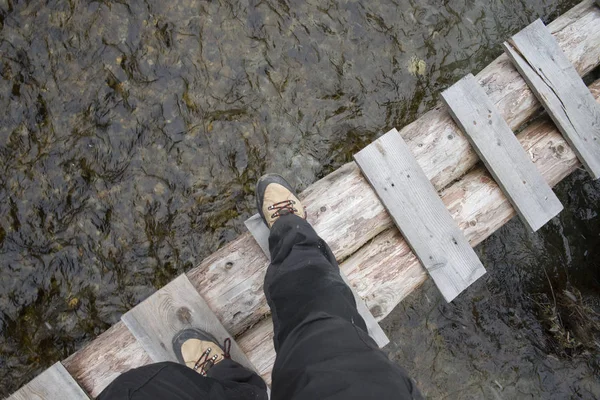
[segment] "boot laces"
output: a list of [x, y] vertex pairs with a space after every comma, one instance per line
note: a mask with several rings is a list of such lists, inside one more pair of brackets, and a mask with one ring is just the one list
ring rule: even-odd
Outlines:
[[[211, 358], [210, 353], [212, 352], [212, 348], [208, 347], [205, 351], [196, 362], [194, 365], [193, 370], [199, 372], [202, 376], [206, 376], [208, 371], [215, 363], [219, 356], [215, 353]], [[222, 356], [226, 359], [230, 359], [231, 339], [227, 337], [224, 341], [224, 347]]]
[[285, 213], [298, 213], [298, 209], [294, 208], [294, 205], [297, 203], [293, 200], [283, 200], [285, 201], [278, 202], [268, 206], [268, 210], [276, 210], [272, 215], [271, 213], [271, 218], [276, 218], [282, 215], [282, 211], [288, 211]]

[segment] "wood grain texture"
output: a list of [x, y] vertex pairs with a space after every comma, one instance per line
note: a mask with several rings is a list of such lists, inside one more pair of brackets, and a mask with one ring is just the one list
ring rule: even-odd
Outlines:
[[[309, 221], [329, 244], [338, 260], [349, 259], [340, 266], [378, 320], [388, 314], [399, 301], [424, 280], [425, 270], [417, 263], [400, 270], [398, 266], [407, 260], [398, 256], [402, 248], [394, 235], [393, 222], [354, 163], [349, 163], [313, 184], [299, 196], [308, 205]], [[232, 335], [253, 335], [255, 325], [264, 319], [269, 311], [262, 293], [262, 282], [268, 261], [250, 234], [244, 234], [205, 259], [199, 266], [188, 272], [189, 279]], [[399, 131], [438, 191], [458, 179], [475, 166], [479, 159], [445, 109], [440, 105]], [[146, 364], [148, 358], [121, 322], [64, 361], [65, 366], [91, 394], [100, 392], [121, 371]], [[586, 0], [552, 22], [549, 27], [571, 62], [582, 76], [600, 64], [600, 14], [592, 0]], [[516, 129], [542, 108], [506, 55], [502, 55], [478, 74], [477, 79], [511, 128]], [[577, 167], [577, 160], [569, 159], [570, 150], [561, 138], [545, 131], [551, 141], [526, 147], [548, 182], [552, 184], [551, 177], [563, 177]], [[502, 207], [481, 197], [488, 212], [477, 214], [478, 207], [471, 210], [474, 226], [469, 228], [486, 238], [498, 227], [497, 223], [512, 212], [510, 205], [501, 213]], [[485, 181], [469, 186], [469, 190], [456, 192], [466, 198], [472, 189], [486, 192], [489, 183]], [[115, 334], [122, 338], [124, 345], [117, 352], [106, 344]], [[364, 261], [364, 267], [349, 269], [351, 259]], [[375, 262], [382, 259], [389, 260], [393, 273]], [[370, 253], [382, 256], [362, 259], [361, 255]], [[257, 359], [263, 346], [253, 350]], [[385, 246], [389, 241], [390, 248], [386, 254]]]
[[435, 189], [421, 168], [397, 130], [393, 129], [353, 156], [361, 170], [376, 192], [405, 238], [438, 287], [445, 299], [449, 302], [479, 278], [485, 274], [485, 269], [444, 205]]
[[63, 361], [63, 365], [71, 374], [92, 397], [97, 397], [106, 386], [121, 374], [131, 369], [152, 363], [152, 359], [147, 354], [133, 335], [121, 321], [119, 321], [86, 346]]
[[534, 232], [544, 225], [564, 208], [550, 187], [538, 171], [508, 125], [500, 115], [483, 90], [479, 85], [473, 75], [470, 74], [442, 93], [442, 97], [455, 121], [462, 129], [491, 174], [514, 206], [518, 214], [529, 229]]
[[600, 108], [578, 74], [560, 48], [555, 39], [545, 26], [541, 20], [537, 20], [503, 44], [506, 52], [554, 121], [571, 146], [578, 155], [582, 163], [594, 179], [600, 178]]
[[[368, 246], [364, 246], [340, 265], [358, 293], [364, 300], [377, 320], [382, 320], [406, 297], [427, 280], [428, 274], [403, 238], [399, 231], [393, 227], [372, 239]], [[440, 193], [442, 200], [462, 230], [472, 246], [476, 246], [516, 215], [514, 209], [501, 190], [483, 167], [474, 169], [458, 181]], [[577, 158], [551, 120], [549, 118], [531, 125], [517, 136], [519, 141], [549, 184], [553, 186], [580, 166]], [[260, 365], [259, 372], [267, 382], [270, 382], [271, 367], [275, 359], [275, 353], [272, 343], [272, 321], [268, 317], [238, 338], [238, 343], [255, 365]], [[600, 99], [600, 81], [596, 81], [591, 88], [595, 97]]]
[[251, 217], [247, 219], [244, 223], [246, 227], [263, 252], [266, 257], [270, 262], [269, 238], [270, 230], [264, 222], [260, 215], [261, 214], [256, 213]]
[[[178, 362], [172, 347], [172, 340], [177, 333], [184, 329], [195, 328], [208, 332], [222, 345], [226, 339], [231, 337], [218, 319], [190, 282], [184, 273], [122, 316], [121, 319], [154, 362], [170, 361]], [[231, 355], [233, 359], [250, 369], [255, 369], [236, 343], [232, 340]]]
[[8, 400], [62, 400], [66, 399], [73, 400], [86, 400], [90, 399], [59, 361], [39, 375], [26, 385], [9, 397]]
[[[381, 349], [389, 343], [389, 339], [367, 307], [364, 302], [356, 292], [343, 272], [341, 270], [340, 273], [341, 277], [352, 291], [357, 307], [358, 312], [362, 317], [367, 327], [367, 332]], [[270, 261], [269, 240], [270, 230], [263, 221], [259, 214], [256, 214], [245, 221], [246, 226], [253, 237], [265, 254], [265, 255]]]

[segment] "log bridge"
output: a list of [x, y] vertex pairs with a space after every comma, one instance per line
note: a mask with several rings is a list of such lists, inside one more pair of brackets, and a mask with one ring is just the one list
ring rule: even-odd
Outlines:
[[[354, 156], [356, 161], [347, 164], [307, 188], [300, 196], [307, 208], [308, 220], [328, 243], [340, 264], [341, 272], [353, 290], [371, 334], [382, 347], [387, 341], [376, 321], [383, 319], [410, 293], [431, 277], [449, 302], [486, 271], [471, 249], [516, 215], [534, 231], [563, 209], [550, 188], [583, 165], [595, 179], [600, 175], [600, 79], [586, 87], [580, 78], [600, 65], [600, 0], [585, 0], [547, 26], [537, 21], [505, 42], [504, 53], [474, 77], [469, 75], [442, 94], [444, 102], [398, 132], [394, 128]], [[265, 249], [265, 232], [255, 218], [246, 222], [250, 232], [235, 239], [122, 316], [122, 320], [68, 358], [52, 366], [12, 395], [9, 399], [84, 399], [96, 397], [108, 384], [125, 371], [157, 361], [174, 360], [170, 345], [172, 333], [189, 326], [210, 330], [219, 339], [234, 336], [233, 357], [260, 373], [269, 384], [274, 359], [272, 323], [261, 285], [269, 262]], [[408, 223], [416, 226], [443, 231], [443, 235], [430, 235]], [[529, 121], [544, 108], [549, 116]], [[517, 135], [512, 132], [527, 124]]]

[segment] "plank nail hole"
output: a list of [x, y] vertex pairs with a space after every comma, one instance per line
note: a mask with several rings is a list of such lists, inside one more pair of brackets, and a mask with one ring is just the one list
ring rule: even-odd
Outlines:
[[454, 238], [452, 238], [452, 242], [456, 245], [458, 245], [458, 243], [456, 239]]
[[226, 269], [230, 269], [233, 265], [233, 262], [229, 261], [225, 264]]
[[407, 174], [407, 178], [410, 178], [411, 177], [410, 174]]
[[328, 209], [327, 208], [326, 206], [322, 206], [321, 208], [320, 206], [320, 211], [323, 212], [324, 212]]
[[453, 135], [449, 135], [446, 137], [450, 140], [451, 140], [455, 137]]
[[527, 184], [527, 183], [524, 179], [522, 182], [523, 184]]
[[390, 186], [395, 187], [395, 184], [393, 183], [390, 184], [392, 185]]
[[477, 122], [475, 121], [472, 122], [474, 123], [472, 124], [477, 125]]

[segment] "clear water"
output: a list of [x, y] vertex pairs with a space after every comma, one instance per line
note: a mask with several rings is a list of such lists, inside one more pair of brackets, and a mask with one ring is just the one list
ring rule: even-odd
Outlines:
[[427, 282], [422, 290], [415, 291], [394, 310], [384, 322], [384, 328], [392, 341], [387, 350], [392, 358], [408, 369], [428, 398], [473, 399], [600, 399], [600, 234], [600, 181], [592, 181], [585, 172], [577, 172], [559, 184], [555, 189], [566, 210], [535, 234], [529, 233], [516, 217], [476, 248], [489, 273], [449, 304], [445, 303], [434, 284]]
[[[351, 159], [353, 153], [392, 127], [402, 127], [436, 104], [440, 91], [469, 72], [477, 72], [501, 53], [500, 42], [540, 16], [547, 22], [575, 5], [577, 0], [493, 0], [279, 1], [188, 0], [166, 1], [0, 0], [0, 117], [0, 397], [14, 390], [52, 363], [69, 355], [115, 322], [123, 312], [245, 230], [242, 222], [253, 213], [253, 181], [264, 172], [280, 171], [301, 189]], [[562, 225], [552, 224], [546, 235], [530, 237], [506, 228], [483, 246], [490, 272], [485, 285], [496, 285], [516, 308], [527, 293], [548, 293], [545, 282], [525, 260], [537, 260], [539, 247], [554, 246], [553, 259], [568, 260], [567, 267], [585, 270], [582, 258], [565, 246], [565, 231], [580, 232], [571, 220]], [[484, 314], [491, 332], [480, 333], [486, 338], [502, 326], [511, 313], [508, 307]], [[583, 177], [567, 187], [565, 197], [589, 202], [588, 183]], [[514, 248], [520, 279], [505, 271], [502, 247]], [[563, 215], [597, 213], [597, 208], [568, 206]], [[575, 380], [575, 367], [558, 357], [564, 375]], [[477, 368], [489, 376], [502, 372], [491, 363]], [[522, 305], [528, 321], [541, 320], [532, 308]], [[445, 336], [446, 344], [463, 345], [463, 337]], [[472, 342], [471, 347], [485, 351], [486, 343]], [[596, 224], [586, 238], [598, 235], [597, 216]], [[589, 297], [597, 300], [597, 284]], [[389, 323], [403, 319], [394, 314]]]

